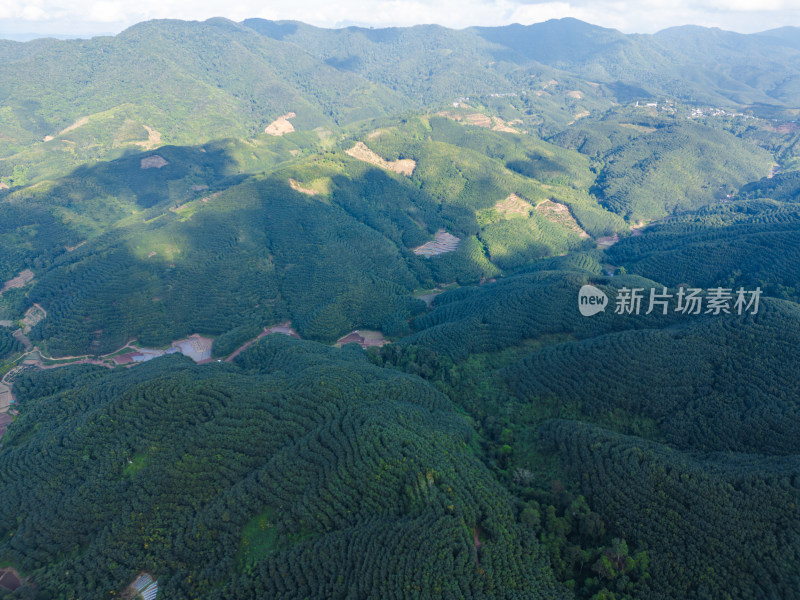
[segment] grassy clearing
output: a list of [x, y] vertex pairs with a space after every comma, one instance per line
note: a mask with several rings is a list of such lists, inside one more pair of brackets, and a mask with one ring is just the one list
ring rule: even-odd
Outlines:
[[237, 560], [240, 566], [257, 563], [266, 556], [276, 550], [277, 544], [277, 534], [275, 524], [275, 511], [268, 507], [261, 513], [253, 518], [244, 526]]
[[142, 470], [147, 463], [148, 458], [147, 454], [139, 453], [129, 460], [128, 464], [124, 467], [123, 472], [124, 477], [130, 477]]

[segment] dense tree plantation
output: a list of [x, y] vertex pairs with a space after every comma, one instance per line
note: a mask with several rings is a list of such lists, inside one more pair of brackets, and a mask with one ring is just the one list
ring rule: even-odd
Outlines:
[[[25, 410], [4, 442], [0, 455], [2, 544], [0, 553], [36, 580], [40, 598], [105, 598], [143, 568], [157, 575], [164, 594], [172, 598], [347, 597], [562, 598], [533, 529], [517, 521], [515, 503], [471, 450], [473, 432], [465, 418], [457, 415], [448, 399], [420, 379], [370, 365], [359, 351], [339, 351], [277, 335], [263, 340], [237, 360], [237, 365], [193, 366], [188, 359], [172, 357], [121, 373], [94, 367], [57, 370], [24, 377], [15, 385]], [[263, 525], [254, 529], [247, 524], [264, 516]]]
[[[13, 568], [24, 581], [14, 593], [0, 584], [0, 600], [139, 599], [127, 586], [145, 573], [158, 582], [158, 599], [216, 600], [309, 599], [793, 600], [800, 597], [800, 286], [799, 126], [800, 30], [789, 28], [749, 35], [692, 27], [633, 36], [570, 19], [504, 27], [317, 28], [299, 22], [215, 19], [203, 22], [151, 21], [93, 40], [0, 42], [0, 392], [14, 409], [0, 420], [0, 569]], [[680, 311], [675, 295], [699, 287], [706, 308], [715, 288], [762, 290], [758, 311]], [[122, 366], [133, 347], [162, 349], [194, 333], [210, 337], [212, 358], [199, 365], [179, 354]], [[588, 284], [606, 296], [605, 309], [589, 317], [579, 312], [578, 291]], [[640, 311], [625, 310], [621, 300], [634, 289], [642, 293]], [[650, 293], [672, 295], [663, 308], [647, 311]]]
[[[672, 323], [677, 319], [674, 315], [616, 315], [609, 309], [590, 320], [567, 308], [575, 303], [578, 289], [590, 281], [603, 290], [613, 299], [621, 287], [655, 287], [655, 283], [637, 276], [607, 277], [575, 270], [550, 270], [543, 265], [544, 269], [504, 279], [477, 289], [462, 288], [446, 292], [436, 298], [433, 310], [416, 318], [413, 322], [416, 332], [402, 340], [402, 344], [422, 345], [452, 359], [461, 359], [472, 353], [498, 350], [549, 334], [563, 334], [581, 338], [609, 332], [650, 326], [654, 322]], [[588, 268], [598, 268], [598, 264], [587, 257]], [[551, 267], [565, 262], [554, 260]]]
[[790, 455], [798, 453], [796, 424], [799, 366], [793, 362], [798, 330], [790, 325], [800, 317], [797, 304], [774, 301], [761, 306], [758, 315], [732, 315], [719, 318], [693, 319], [660, 329], [628, 330], [574, 343], [552, 346], [507, 367], [503, 373], [520, 398], [555, 397], [568, 404], [578, 403], [586, 415], [621, 412], [653, 419], [663, 439], [676, 447], [706, 451], [746, 452]]
[[724, 596], [736, 598], [797, 598], [799, 581], [797, 568], [800, 525], [795, 508], [800, 490], [797, 458], [731, 453], [695, 455], [681, 452], [660, 444], [647, 443], [587, 424], [555, 420], [547, 423], [542, 430], [543, 443], [559, 456], [590, 502], [631, 541], [654, 558], [649, 564], [649, 576], [637, 582], [637, 596], [649, 598], [710, 598]]
[[800, 298], [797, 285], [799, 269], [798, 242], [800, 215], [797, 204], [758, 199], [754, 200], [738, 200], [710, 207], [652, 224], [643, 235], [626, 238], [608, 250], [608, 260], [629, 270], [673, 286], [685, 284], [707, 288], [722, 286], [735, 289], [743, 286], [749, 289], [760, 287], [767, 295], [795, 300]]
[[[558, 273], [546, 270], [511, 277], [501, 284], [448, 292], [436, 299], [437, 309], [414, 322], [421, 331], [372, 355], [373, 362], [418, 374], [436, 385], [475, 418], [485, 457], [500, 478], [526, 502], [523, 518], [539, 524], [556, 573], [582, 598], [606, 591], [630, 598], [796, 597], [799, 523], [796, 518], [798, 470], [797, 391], [799, 366], [794, 363], [800, 314], [796, 303], [766, 299], [756, 315], [699, 316], [599, 314], [588, 320], [572, 308], [577, 289], [589, 279], [609, 294], [608, 282], [643, 287], [649, 284], [630, 276], [599, 279], [591, 262], [557, 258], [542, 267], [572, 268]], [[569, 300], [558, 295], [558, 284], [573, 288]], [[514, 308], [523, 299], [538, 312]], [[496, 314], [506, 314], [504, 331]]]

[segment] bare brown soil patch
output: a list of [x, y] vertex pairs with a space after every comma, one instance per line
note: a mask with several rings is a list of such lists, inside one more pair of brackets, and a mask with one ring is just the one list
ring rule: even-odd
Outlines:
[[211, 338], [201, 336], [198, 334], [194, 334], [185, 339], [173, 342], [171, 347], [176, 349], [183, 354], [198, 363], [205, 361], [211, 358], [211, 352], [213, 341]]
[[606, 236], [597, 238], [597, 245], [598, 249], [606, 249], [612, 246], [618, 242], [619, 238], [618, 234], [614, 234], [613, 236]]
[[436, 232], [434, 240], [426, 243], [412, 250], [415, 254], [428, 257], [439, 255], [448, 252], [455, 251], [458, 247], [461, 240], [457, 237], [450, 234], [443, 229], [441, 229]]
[[112, 360], [115, 365], [124, 365], [129, 364], [134, 362], [134, 356], [137, 354], [134, 352], [130, 352], [125, 354], [124, 354], [113, 357]]
[[488, 128], [492, 126], [492, 121], [490, 117], [484, 114], [480, 113], [472, 113], [465, 116], [465, 120], [470, 124], [476, 126]]
[[536, 205], [536, 211], [545, 218], [572, 231], [577, 234], [582, 238], [589, 238], [590, 236], [582, 229], [573, 216], [566, 205], [554, 202], [550, 200], [546, 200]]
[[491, 117], [481, 113], [461, 114], [444, 111], [436, 114], [457, 122], [465, 122], [468, 124], [503, 132], [518, 133], [520, 132], [511, 126], [514, 123], [507, 123], [499, 117]]
[[168, 161], [159, 155], [153, 155], [141, 159], [140, 164], [141, 169], [155, 168], [159, 168], [159, 169], [168, 164]]
[[72, 124], [61, 131], [56, 135], [60, 136], [63, 135], [78, 128], [88, 124], [88, 117], [82, 117], [77, 120]]
[[644, 133], [651, 133], [656, 131], [658, 129], [654, 128], [645, 126], [632, 123], [619, 123], [620, 126], [638, 131]]
[[137, 141], [133, 143], [147, 150], [153, 149], [160, 146], [162, 143], [161, 137], [161, 133], [154, 129], [146, 125], [143, 125], [148, 134], [148, 139], [144, 141]]
[[[9, 568], [0, 569], [0, 588], [14, 592], [24, 584], [19, 574], [15, 569], [8, 567]], [[0, 433], [0, 437], [2, 437], [2, 433]]]
[[416, 166], [416, 162], [411, 159], [403, 159], [392, 161], [387, 161], [368, 148], [363, 142], [357, 142], [354, 147], [346, 151], [346, 154], [357, 159], [406, 176], [411, 176]]
[[566, 96], [569, 97], [578, 99], [582, 99], [583, 97], [583, 93], [578, 90], [570, 90], [566, 92]]
[[53, 140], [54, 138], [54, 136], [48, 135], [43, 138], [43, 142], [48, 142]]
[[493, 123], [492, 130], [496, 131], [514, 133], [519, 133], [519, 130], [515, 129], [498, 117], [492, 117]]
[[340, 347], [346, 344], [353, 343], [359, 344], [362, 348], [375, 347], [381, 347], [389, 342], [385, 339], [380, 331], [370, 330], [356, 330], [351, 333], [339, 339], [335, 344], [336, 347]]
[[83, 241], [74, 246], [64, 246], [64, 247], [67, 252], [71, 252], [79, 248], [85, 244], [86, 244], [86, 240]]
[[265, 332], [267, 335], [272, 334], [282, 334], [301, 339], [299, 334], [297, 332], [292, 326], [291, 321], [288, 321], [275, 325], [265, 329]]
[[279, 117], [265, 128], [265, 133], [274, 136], [282, 136], [288, 133], [294, 132], [295, 130], [294, 126], [289, 121], [289, 119], [293, 118], [297, 115], [293, 111]]
[[384, 130], [378, 129], [368, 134], [367, 139], [373, 139], [377, 138], [381, 136]]
[[289, 181], [290, 187], [296, 191], [307, 195], [314, 196], [318, 195], [319, 193], [318, 191], [313, 189], [304, 187], [298, 182], [290, 177]]
[[34, 278], [33, 272], [29, 269], [25, 269], [19, 273], [20, 274], [8, 281], [0, 289], [0, 295], [1, 295], [8, 290], [22, 288], [29, 284]]
[[30, 330], [47, 316], [46, 312], [39, 304], [35, 304], [27, 310], [22, 320], [23, 326], [23, 332], [26, 336], [30, 331]]
[[495, 210], [502, 215], [507, 217], [517, 215], [529, 217], [533, 209], [532, 205], [514, 193], [513, 193], [505, 199], [500, 201], [495, 204]]

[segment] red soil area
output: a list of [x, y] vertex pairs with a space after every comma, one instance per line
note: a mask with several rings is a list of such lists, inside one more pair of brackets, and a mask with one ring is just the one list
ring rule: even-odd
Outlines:
[[266, 328], [255, 338], [249, 341], [240, 347], [224, 360], [226, 362], [231, 362], [242, 352], [248, 348], [257, 341], [267, 335], [278, 333], [301, 339], [300, 335], [296, 332], [289, 321]]
[[12, 568], [7, 568], [5, 569], [0, 569], [0, 589], [4, 589], [14, 591], [23, 585], [23, 583], [18, 573]]
[[475, 552], [475, 561], [477, 566], [479, 563], [478, 555], [478, 551], [479, 547], [483, 545], [481, 541], [480, 543], [479, 537], [481, 533], [480, 525], [472, 528], [473, 534], [473, 545]]

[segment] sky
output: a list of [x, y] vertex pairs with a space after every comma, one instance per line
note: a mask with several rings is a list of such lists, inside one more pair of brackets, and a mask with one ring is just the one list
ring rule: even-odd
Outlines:
[[627, 33], [651, 33], [671, 26], [693, 24], [748, 33], [789, 25], [800, 26], [800, 2], [794, 0], [453, 0], [134, 0], [0, 0], [0, 34], [6, 38], [30, 33], [67, 35], [75, 37], [116, 33], [140, 21], [159, 18], [199, 20], [220, 16], [239, 21], [252, 16], [275, 20], [292, 19], [323, 27], [339, 27], [351, 25], [382, 27], [434, 23], [453, 28], [462, 28], [474, 25], [530, 24], [555, 18], [572, 17], [598, 25], [615, 28]]

